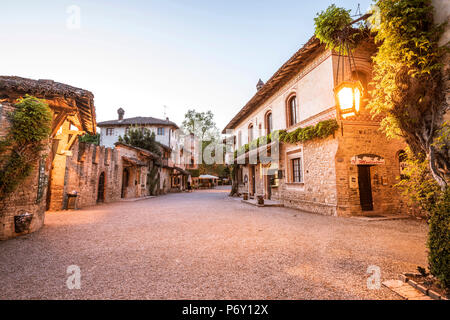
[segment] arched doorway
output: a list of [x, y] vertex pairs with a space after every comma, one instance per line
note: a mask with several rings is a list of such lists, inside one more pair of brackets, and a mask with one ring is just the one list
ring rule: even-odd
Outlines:
[[122, 188], [121, 197], [124, 198], [126, 197], [126, 193], [129, 182], [129, 170], [128, 168], [124, 168], [123, 173], [122, 184]]
[[105, 188], [105, 173], [103, 172], [100, 174], [98, 186], [98, 191], [97, 202], [104, 202]]

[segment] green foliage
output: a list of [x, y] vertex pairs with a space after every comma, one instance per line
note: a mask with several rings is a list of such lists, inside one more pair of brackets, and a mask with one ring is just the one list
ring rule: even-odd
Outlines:
[[150, 196], [151, 195], [157, 195], [158, 191], [157, 187], [160, 183], [159, 169], [158, 166], [154, 165], [150, 171], [147, 176], [149, 187]]
[[97, 145], [101, 144], [100, 143], [100, 134], [90, 135], [92, 134], [84, 134], [84, 135], [79, 137], [79, 141], [81, 142]]
[[123, 136], [119, 136], [118, 142], [126, 144], [135, 147], [141, 148], [152, 152], [160, 156], [161, 156], [161, 148], [155, 139], [155, 134], [146, 128], [132, 127], [134, 128], [129, 128], [128, 132]]
[[441, 197], [431, 212], [431, 217], [429, 221], [430, 229], [428, 242], [429, 254], [429, 267], [431, 274], [437, 278], [442, 286], [448, 290], [450, 290], [450, 188], [447, 188], [443, 193]]
[[190, 172], [192, 177], [199, 177], [200, 175], [200, 170], [198, 169], [187, 169], [189, 170], [186, 170]]
[[214, 115], [211, 111], [203, 112], [198, 112], [194, 109], [190, 109], [185, 115], [185, 119], [182, 124], [183, 129], [186, 135], [187, 134], [193, 133], [194, 135], [202, 140], [216, 140], [219, 136], [219, 132], [214, 121]]
[[427, 211], [430, 217], [429, 247], [430, 251], [429, 257], [430, 271], [446, 287], [450, 285], [449, 238], [449, 221], [450, 217], [448, 184], [446, 176], [450, 159], [449, 124], [443, 124], [440, 116], [445, 109], [441, 71], [442, 65], [440, 61], [444, 50], [437, 45], [443, 29], [442, 25], [434, 25], [431, 0], [410, 0], [406, 1], [390, 0], [378, 0], [377, 4], [379, 11], [379, 25], [374, 25], [373, 30], [377, 31], [376, 40], [380, 45], [374, 60], [374, 89], [371, 93], [372, 97], [367, 107], [376, 115], [383, 116], [382, 126], [388, 136], [402, 136], [410, 147], [406, 179], [399, 183], [405, 194]]
[[40, 153], [43, 149], [43, 141], [48, 138], [51, 131], [52, 114], [47, 104], [43, 101], [31, 96], [27, 95], [23, 98], [19, 98], [15, 106], [17, 108], [9, 115], [9, 119], [11, 126], [7, 135], [0, 142], [0, 199], [2, 199], [15, 190], [19, 184], [25, 180], [31, 173], [37, 161], [41, 157]]
[[[438, 41], [443, 29], [442, 25], [434, 26], [433, 17], [433, 8], [430, 0], [413, 0], [407, 1], [385, 0], [377, 1], [380, 23], [374, 26], [372, 30], [377, 31], [376, 40], [380, 45], [377, 53], [374, 58], [374, 73], [372, 97], [367, 106], [374, 114], [383, 116], [382, 126], [388, 137], [400, 136], [404, 138], [416, 157], [420, 154], [425, 154], [429, 158], [430, 170], [434, 178], [442, 188], [446, 185], [444, 170], [450, 161], [450, 142], [445, 137], [446, 128], [441, 128], [441, 121], [440, 116], [445, 108], [444, 96], [442, 86], [442, 77], [440, 71], [442, 67], [440, 59], [445, 49], [438, 47]], [[437, 142], [440, 147], [435, 147]]]
[[270, 143], [274, 141], [278, 141], [287, 143], [291, 143], [304, 142], [315, 139], [323, 139], [333, 134], [340, 127], [335, 119], [331, 119], [320, 122], [314, 126], [310, 126], [303, 128], [299, 128], [289, 133], [284, 130], [277, 130], [266, 136], [260, 137], [252, 141], [248, 144], [243, 145], [239, 149], [234, 152], [234, 159], [239, 155], [246, 153], [252, 150]]
[[310, 126], [302, 128], [298, 128], [290, 133], [284, 133], [280, 136], [280, 140], [287, 143], [291, 143], [304, 142], [309, 140], [318, 139], [323, 139], [333, 134], [340, 127], [335, 119], [331, 119], [320, 122], [314, 126]]
[[315, 19], [315, 34], [318, 39], [325, 44], [328, 49], [339, 49], [340, 44], [340, 40], [338, 38], [339, 32], [343, 30], [347, 26], [351, 23], [352, 19], [350, 15], [351, 10], [347, 10], [343, 8], [336, 7], [336, 5], [332, 4], [324, 11], [318, 13]]
[[402, 178], [396, 187], [399, 187], [405, 197], [410, 200], [410, 204], [415, 204], [428, 213], [430, 212], [435, 205], [441, 193], [441, 190], [439, 186], [430, 174], [428, 161], [422, 156], [416, 158], [409, 148], [407, 148], [406, 152], [407, 158], [403, 161], [406, 165], [402, 173]]

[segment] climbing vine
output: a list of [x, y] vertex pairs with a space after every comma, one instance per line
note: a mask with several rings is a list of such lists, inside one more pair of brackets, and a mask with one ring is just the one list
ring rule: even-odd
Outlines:
[[300, 142], [304, 142], [315, 139], [323, 139], [335, 133], [334, 132], [340, 127], [335, 119], [328, 120], [322, 121], [313, 126], [309, 126], [302, 128], [298, 128], [292, 132], [288, 132], [285, 130], [277, 130], [266, 136], [259, 137], [248, 144], [243, 145], [243, 146], [234, 152], [234, 158], [236, 158], [238, 154], [242, 154], [275, 141], [283, 142], [292, 144]]
[[379, 45], [379, 49], [374, 58], [374, 89], [371, 93], [372, 98], [367, 106], [374, 114], [383, 116], [382, 127], [389, 137], [402, 136], [411, 148], [412, 155], [422, 161], [428, 161], [430, 173], [443, 190], [447, 186], [450, 166], [450, 141], [444, 132], [448, 132], [448, 124], [442, 122], [442, 115], [448, 107], [445, 102], [441, 71], [442, 66], [441, 59], [445, 48], [439, 48], [438, 42], [443, 29], [443, 25], [435, 25], [433, 21], [433, 8], [430, 0], [414, 0], [406, 1], [385, 0], [376, 2], [379, 9], [379, 24], [374, 24], [373, 30], [378, 32], [375, 39]]
[[17, 186], [29, 176], [41, 155], [40, 154], [44, 146], [43, 141], [47, 139], [51, 131], [52, 115], [48, 105], [43, 101], [27, 94], [24, 98], [20, 98], [15, 105], [15, 111], [9, 114], [9, 119], [11, 126], [8, 133], [0, 142], [0, 199], [2, 199], [15, 190]]

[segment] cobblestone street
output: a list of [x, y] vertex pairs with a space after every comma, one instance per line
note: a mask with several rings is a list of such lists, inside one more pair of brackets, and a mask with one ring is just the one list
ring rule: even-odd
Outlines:
[[[386, 288], [367, 290], [368, 266], [380, 266], [382, 281], [397, 278], [400, 272], [415, 271], [417, 266], [426, 266], [426, 248], [427, 226], [423, 221], [407, 220], [369, 222], [351, 218], [326, 217], [283, 208], [259, 208], [241, 203], [239, 199], [227, 198], [228, 190], [218, 189], [191, 193], [174, 194], [133, 202], [121, 202], [97, 206], [77, 211], [47, 213], [45, 226], [36, 233], [6, 241], [0, 242], [0, 299], [270, 299], [399, 299]], [[66, 270], [72, 264], [81, 268], [81, 290], [69, 290], [66, 285], [67, 275]]]

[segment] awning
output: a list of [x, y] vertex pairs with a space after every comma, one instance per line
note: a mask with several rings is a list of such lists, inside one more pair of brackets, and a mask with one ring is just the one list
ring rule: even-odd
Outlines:
[[174, 167], [174, 169], [181, 173], [183, 175], [185, 175], [190, 176], [191, 174], [190, 172], [178, 167]]
[[199, 179], [219, 179], [218, 177], [211, 175], [201, 175], [200, 174]]
[[147, 166], [147, 163], [143, 162], [136, 158], [124, 156], [122, 156], [122, 158], [124, 161], [136, 166]]

